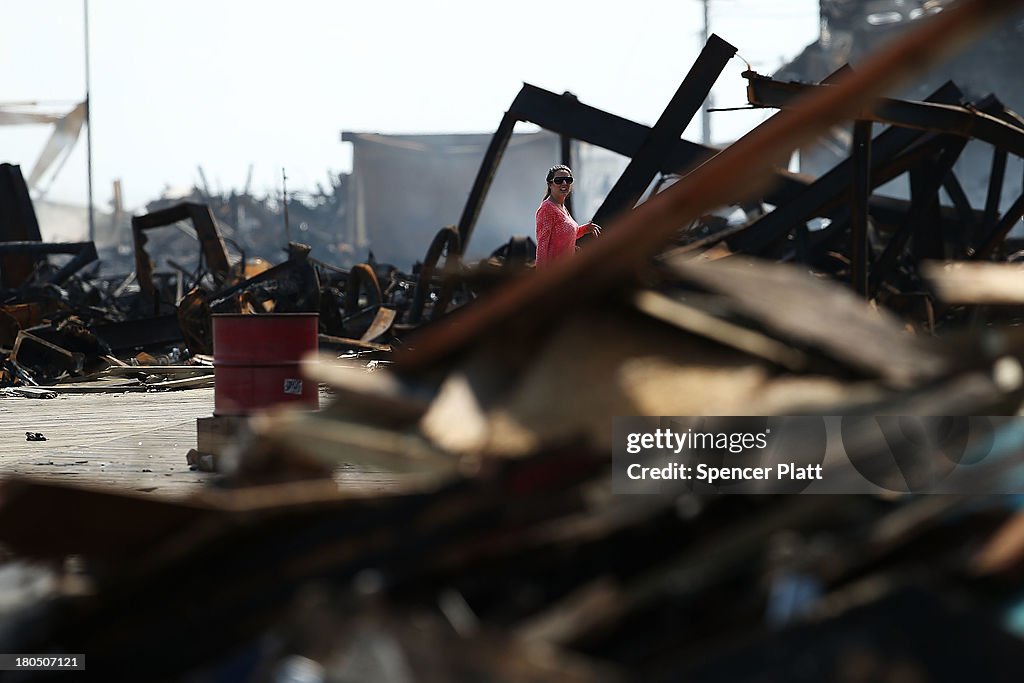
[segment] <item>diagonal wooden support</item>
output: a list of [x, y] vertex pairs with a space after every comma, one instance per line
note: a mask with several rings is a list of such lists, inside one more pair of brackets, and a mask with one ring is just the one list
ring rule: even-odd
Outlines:
[[955, 207], [963, 227], [955, 237], [955, 256], [961, 256], [966, 249], [970, 236], [976, 232], [978, 221], [969, 199], [954, 171], [950, 171], [943, 180], [943, 188]]
[[[847, 196], [853, 173], [853, 159], [846, 159], [805, 188], [797, 199], [780, 206], [751, 225], [749, 229], [731, 239], [728, 244], [734, 249], [756, 254], [761, 252], [788, 234], [791, 229], [824, 211], [827, 204], [837, 198]], [[926, 134], [922, 131], [891, 126], [880, 132], [873, 141], [871, 161], [872, 171], [886, 165], [912, 144], [923, 139]], [[947, 82], [928, 98], [928, 102], [949, 103], [958, 101], [963, 94], [953, 83]]]
[[505, 113], [496, 132], [492, 138], [478, 172], [458, 224], [459, 240], [458, 252], [460, 256], [464, 252], [470, 236], [482, 209], [484, 199], [493, 181], [498, 165], [511, 138], [517, 119], [511, 111]]
[[1008, 158], [1008, 151], [997, 147], [993, 149], [983, 222], [983, 230], [987, 233], [993, 230], [999, 217], [999, 206], [1002, 194], [1002, 190]]
[[994, 227], [993, 232], [988, 238], [985, 243], [974, 252], [968, 254], [970, 256], [985, 260], [993, 255], [1007, 235], [1024, 215], [1024, 194], [1021, 194]]
[[613, 216], [634, 206], [664, 163], [674, 141], [678, 140], [708, 95], [729, 60], [735, 55], [737, 48], [713, 34], [645, 140], [618, 179], [595, 214], [594, 221], [598, 223], [606, 222]]
[[938, 225], [929, 225], [925, 218], [938, 202], [938, 192], [942, 185], [943, 179], [950, 171], [967, 143], [966, 139], [958, 138], [951, 141], [935, 163], [927, 180], [917, 188], [912, 200], [912, 207], [905, 221], [890, 240], [870, 278], [870, 291], [875, 294], [882, 282], [889, 278], [895, 270], [898, 260], [915, 229], [919, 226], [938, 230]]
[[[0, 166], [0, 242], [38, 242], [42, 240], [37, 219], [27, 185], [19, 166], [2, 162]], [[23, 285], [45, 257], [38, 254], [19, 253], [0, 255], [0, 289], [12, 289]]]
[[[1007, 150], [1024, 157], [1024, 137], [1019, 120], [1013, 121], [1002, 115], [992, 115], [960, 106], [945, 106], [933, 103], [885, 98], [859, 112], [856, 118], [909, 128], [955, 135], [960, 137], [977, 139]], [[753, 106], [786, 108], [798, 95], [804, 95], [823, 86], [794, 83], [782, 83], [748, 70], [743, 76], [748, 79], [748, 100]]]
[[853, 286], [856, 292], [866, 297], [868, 292], [868, 208], [871, 191], [871, 165], [872, 121], [855, 121], [851, 155], [853, 162], [853, 180], [850, 224], [852, 244], [851, 255], [851, 277]]
[[141, 289], [149, 295], [156, 291], [152, 279], [152, 264], [144, 248], [146, 242], [145, 231], [174, 224], [179, 221], [191, 220], [200, 244], [201, 253], [217, 285], [223, 283], [229, 276], [229, 264], [225, 245], [216, 226], [212, 213], [207, 205], [191, 202], [183, 202], [176, 205], [132, 218], [132, 225], [135, 254], [136, 273]]
[[[797, 262], [815, 263], [820, 268], [828, 269], [834, 263], [829, 252], [846, 250], [850, 233], [853, 193], [849, 192], [850, 201], [840, 195], [841, 203], [821, 209], [821, 214], [832, 222], [829, 226], [810, 234], [810, 243], [806, 261], [797, 258]], [[932, 134], [899, 155], [890, 162], [873, 168], [870, 178], [870, 189], [877, 188], [899, 176], [923, 165], [934, 164], [946, 147], [959, 141], [956, 136]], [[903, 225], [910, 206], [897, 214], [884, 208], [885, 203], [895, 201], [891, 198], [876, 196], [868, 193], [868, 214], [880, 225]], [[934, 209], [937, 215], [931, 223], [937, 225], [950, 242], [955, 242], [962, 224], [961, 214], [953, 208], [946, 208], [936, 203]], [[981, 212], [974, 212], [968, 205], [967, 209], [975, 220], [980, 220]], [[865, 263], [872, 263], [872, 252], [865, 250]]]

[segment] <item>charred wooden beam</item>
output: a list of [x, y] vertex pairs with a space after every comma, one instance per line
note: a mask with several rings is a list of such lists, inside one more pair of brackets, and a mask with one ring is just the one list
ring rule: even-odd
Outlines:
[[[561, 95], [525, 83], [491, 140], [458, 224], [461, 249], [465, 250], [481, 211], [482, 205], [516, 121], [527, 121], [565, 137], [582, 141], [631, 158], [637, 152], [651, 131], [648, 127], [582, 103], [569, 93]], [[658, 171], [662, 173], [676, 173], [695, 167], [711, 158], [718, 150], [679, 138], [670, 144], [670, 149]], [[807, 181], [798, 175], [779, 168], [772, 168], [772, 182], [765, 187], [763, 200], [777, 206], [788, 204], [808, 186]], [[887, 211], [909, 210], [909, 202], [872, 197], [872, 209]]]
[[853, 164], [853, 180], [850, 224], [852, 231], [851, 256], [851, 277], [854, 290], [864, 296], [868, 295], [868, 207], [871, 190], [871, 161], [872, 123], [868, 121], [857, 121], [854, 126], [853, 146], [851, 153]]
[[[938, 216], [942, 176], [951, 172], [952, 166], [945, 166], [946, 153], [954, 154], [958, 157], [967, 141], [954, 138], [949, 147], [940, 154], [910, 172], [911, 193], [912, 197], [922, 195], [927, 207], [913, 227], [914, 231], [913, 247], [915, 262], [927, 259], [940, 260], [946, 258], [946, 247]], [[960, 151], [955, 151], [958, 146]]]
[[50, 255], [58, 255], [62, 254], [73, 255], [72, 259], [46, 280], [50, 283], [61, 285], [82, 268], [99, 258], [93, 242], [58, 243], [47, 243], [32, 241], [10, 242], [0, 243], [0, 257], [11, 255], [24, 255], [33, 259]]
[[132, 218], [132, 225], [135, 253], [136, 273], [141, 290], [152, 296], [155, 290], [152, 277], [152, 263], [145, 251], [145, 231], [174, 224], [180, 221], [190, 220], [197, 234], [203, 256], [218, 285], [226, 281], [229, 274], [229, 266], [226, 248], [217, 228], [212, 214], [206, 205], [188, 202], [184, 202], [175, 206]]
[[[962, 106], [931, 102], [919, 102], [887, 98], [883, 98], [873, 105], [858, 113], [857, 118], [918, 130], [951, 134], [966, 138], [975, 138], [1024, 157], [1024, 131], [999, 117]], [[812, 90], [831, 86], [779, 82], [748, 70], [744, 75], [748, 80], [748, 100], [752, 105], [760, 107], [785, 108], [793, 105], [797, 98]]]
[[117, 353], [167, 344], [182, 340], [183, 336], [177, 315], [173, 314], [134, 320], [127, 320], [96, 325], [92, 329], [93, 333], [105, 343], [113, 352]]
[[999, 215], [999, 209], [1008, 157], [1007, 151], [998, 147], [993, 149], [983, 222], [984, 230], [989, 231], [994, 228]]
[[943, 178], [949, 173], [967, 143], [966, 139], [959, 139], [949, 145], [936, 161], [928, 179], [917, 187], [912, 200], [912, 209], [896, 234], [892, 236], [871, 276], [871, 291], [875, 292], [878, 288], [893, 272], [909, 238], [919, 229], [937, 229], [936, 225], [929, 226], [924, 218], [938, 204], [938, 192], [942, 185]]
[[[421, 323], [423, 310], [430, 291], [435, 273], [438, 269], [438, 264], [442, 255], [446, 255], [445, 265], [448, 265], [448, 258], [454, 259], [461, 252], [459, 235], [453, 226], [446, 226], [435, 235], [429, 247], [422, 265], [414, 293], [413, 303], [409, 313], [409, 322], [415, 324]], [[446, 308], [452, 292], [448, 291], [444, 301], [439, 300], [435, 305], [442, 309]]]
[[[561, 164], [573, 169], [574, 165], [572, 150], [572, 138], [565, 135], [560, 135], [559, 138]], [[573, 196], [571, 192], [565, 199], [565, 206], [569, 213], [573, 214]]]
[[954, 252], [956, 256], [962, 256], [966, 251], [971, 235], [975, 234], [979, 220], [955, 172], [951, 170], [943, 179], [943, 188], [955, 207], [962, 226], [953, 236]]
[[[809, 244], [806, 262], [822, 264], [830, 261], [829, 252], [846, 249], [840, 242], [846, 237], [850, 225], [851, 207], [845, 196], [840, 195], [830, 204], [822, 208], [821, 212], [831, 221], [831, 225], [808, 235]], [[871, 188], [877, 188], [905, 173], [926, 163], [933, 163], [947, 145], [960, 140], [954, 136], [930, 135], [917, 144], [909, 148], [891, 161], [874, 170], [871, 175]], [[909, 202], [884, 196], [868, 195], [869, 214], [877, 226], [882, 227], [903, 224], [909, 211]], [[951, 243], [960, 244], [959, 253], [965, 248], [963, 214], [962, 208], [951, 208], [936, 204], [934, 222]], [[982, 212], [971, 209], [965, 198], [964, 208], [975, 223], [980, 221]]]
[[1024, 215], [1024, 194], [1022, 194], [1004, 214], [994, 228], [993, 232], [983, 244], [973, 253], [969, 255], [979, 258], [988, 258], [995, 252], [1011, 230]]
[[864, 63], [836, 86], [822, 88], [789, 112], [781, 112], [689, 174], [683, 182], [679, 182], [622, 217], [609, 233], [575, 258], [567, 259], [553, 268], [517, 280], [436, 323], [416, 338], [415, 349], [396, 358], [396, 369], [413, 373], [465, 348], [467, 344], [513, 320], [521, 330], [528, 312], [530, 325], [542, 328], [570, 307], [605, 295], [610, 288], [633, 276], [676, 232], [679, 226], [712, 209], [753, 196], [768, 182], [775, 160], [808, 143], [837, 122], [855, 118], [887, 90], [936, 63], [1020, 7], [1020, 3], [1003, 0], [965, 0], [923, 22]]
[[[783, 237], [796, 226], [827, 211], [827, 207], [834, 204], [848, 196], [854, 171], [852, 159], [846, 159], [807, 187], [797, 199], [780, 206], [731, 239], [730, 246], [735, 249], [753, 253], [761, 252]], [[889, 127], [878, 134], [871, 143], [871, 171], [883, 168], [907, 148], [925, 137], [925, 132], [895, 127]], [[938, 102], [958, 101], [962, 95], [958, 88], [949, 81], [928, 97], [929, 101]]]
[[460, 248], [464, 249], [468, 242], [480, 214], [487, 193], [492, 183], [499, 164], [512, 135], [515, 124], [518, 120], [512, 109], [505, 113], [497, 130], [492, 138], [471, 189], [458, 224], [458, 229], [460, 237]]
[[[30, 196], [19, 166], [5, 163], [0, 165], [0, 242], [40, 242], [42, 238]], [[24, 283], [32, 273], [41, 259], [40, 255], [23, 252], [14, 252], [0, 257], [0, 286], [10, 289], [18, 287]]]
[[664, 165], [672, 143], [680, 138], [683, 132], [707, 97], [711, 89], [728, 62], [735, 54], [737, 49], [716, 35], [712, 35], [660, 117], [594, 215], [594, 221], [600, 223], [621, 212], [632, 208], [658, 172]]
[[[533, 123], [562, 137], [581, 141], [632, 158], [644, 144], [651, 132], [649, 127], [581, 103], [572, 93], [557, 94], [525, 83], [500, 123], [485, 154], [458, 224], [461, 249], [465, 250], [481, 211], [482, 206], [516, 122], [521, 121]], [[710, 158], [717, 150], [678, 138], [669, 145], [669, 149], [656, 171], [663, 173], [673, 173], [687, 170]], [[777, 169], [774, 183], [764, 199], [774, 204], [782, 204], [807, 184], [794, 174]]]

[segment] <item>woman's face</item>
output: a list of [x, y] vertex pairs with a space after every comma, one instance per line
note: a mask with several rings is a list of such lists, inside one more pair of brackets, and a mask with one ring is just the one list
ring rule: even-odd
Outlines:
[[572, 173], [560, 169], [555, 172], [551, 182], [549, 184], [550, 193], [552, 197], [560, 198], [564, 200], [570, 193], [572, 189]]

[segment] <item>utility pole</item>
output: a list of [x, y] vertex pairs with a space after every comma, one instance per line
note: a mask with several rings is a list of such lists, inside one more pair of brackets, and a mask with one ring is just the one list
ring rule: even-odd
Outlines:
[[285, 167], [282, 168], [283, 207], [283, 216], [287, 242], [290, 246], [291, 241], [288, 206], [287, 179]]
[[[709, 109], [713, 107], [712, 95], [710, 90], [701, 111], [702, 133], [702, 143], [706, 146], [711, 144], [711, 131], [710, 114]], [[701, 48], [708, 43], [710, 33], [709, 28], [709, 10], [710, 0], [702, 0], [703, 6], [703, 23]]]
[[[569, 136], [561, 135], [560, 138], [561, 163], [571, 168], [575, 168], [573, 164], [572, 151], [572, 140]], [[565, 208], [571, 214], [573, 209], [571, 201], [572, 199], [572, 194], [565, 198]]]
[[91, 124], [90, 70], [89, 21], [88, 0], [83, 0], [84, 7], [85, 57], [85, 114], [87, 153], [88, 215], [88, 241], [95, 241], [95, 231], [93, 197], [92, 147]]

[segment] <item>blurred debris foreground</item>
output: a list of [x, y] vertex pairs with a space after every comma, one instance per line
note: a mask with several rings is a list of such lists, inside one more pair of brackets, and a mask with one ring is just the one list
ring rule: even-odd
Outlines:
[[[647, 131], [571, 100], [561, 102], [584, 118], [559, 119], [563, 134], [601, 136], [603, 119], [633, 160], [609, 195], [607, 232], [561, 266], [542, 271], [442, 269], [432, 302], [472, 281], [487, 292], [424, 324], [390, 357], [339, 364], [333, 354], [308, 360], [306, 377], [329, 386], [335, 397], [323, 412], [270, 412], [250, 420], [250, 435], [221, 457], [219, 485], [180, 501], [24, 479], [7, 479], [0, 496], [0, 539], [10, 559], [0, 567], [0, 649], [12, 652], [87, 652], [89, 670], [136, 678], [210, 680], [451, 681], [695, 680], [700, 681], [1019, 681], [1024, 673], [1020, 584], [1024, 528], [1011, 500], [946, 496], [612, 496], [609, 483], [611, 417], [618, 415], [920, 414], [927, 415], [1019, 415], [1024, 394], [1024, 343], [1016, 329], [1022, 298], [1013, 229], [1024, 212], [1024, 199], [1001, 211], [1002, 178], [983, 211], [958, 198], [952, 163], [968, 138], [993, 146], [992, 177], [1004, 174], [1008, 155], [1023, 156], [1024, 124], [993, 98], [965, 104], [951, 84], [923, 103], [875, 98], [1020, 3], [964, 0], [929, 20], [868, 61], [818, 86], [783, 84], [749, 73], [751, 103], [785, 110], [721, 153], [676, 140], [735, 48], [713, 37], [660, 121]], [[855, 120], [850, 157], [814, 181], [776, 169], [776, 161], [836, 123]], [[190, 347], [203, 348], [205, 307], [215, 311], [230, 285], [218, 295], [200, 293], [175, 316]], [[545, 95], [526, 87], [499, 130], [473, 191], [482, 195], [512, 123]], [[384, 493], [337, 487], [338, 471], [359, 467], [393, 472], [396, 484]], [[909, 174], [912, 197], [905, 201], [873, 195], [877, 185]], [[630, 211], [656, 173], [694, 168]], [[301, 267], [291, 263], [277, 283], [303, 291]], [[734, 225], [711, 212], [732, 206], [745, 217]], [[473, 211], [454, 232], [468, 235]], [[260, 297], [238, 303], [268, 310]]]

